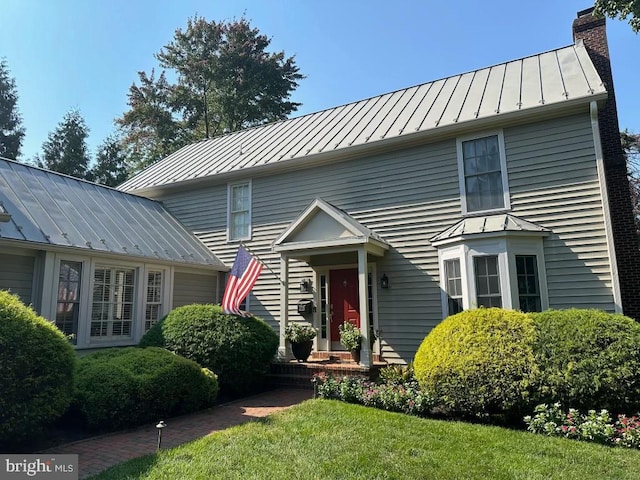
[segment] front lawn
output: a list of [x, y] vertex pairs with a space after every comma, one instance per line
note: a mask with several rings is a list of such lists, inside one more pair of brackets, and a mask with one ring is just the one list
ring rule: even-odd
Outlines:
[[549, 438], [524, 432], [464, 423], [423, 419], [330, 400], [311, 400], [266, 419], [231, 428], [171, 450], [134, 460], [112, 468], [92, 478], [96, 480], [161, 479], [289, 479], [456, 479], [557, 479], [569, 480], [636, 479], [640, 477], [640, 451], [609, 447], [558, 438]]

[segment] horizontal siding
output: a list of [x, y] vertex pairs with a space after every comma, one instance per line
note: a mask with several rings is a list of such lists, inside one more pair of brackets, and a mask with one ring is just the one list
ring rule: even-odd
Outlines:
[[194, 303], [199, 303], [201, 304], [218, 302], [218, 278], [217, 274], [200, 274], [179, 272], [175, 272], [174, 277], [173, 302], [173, 308]]
[[[264, 269], [250, 299], [251, 310], [277, 328], [280, 292], [279, 255], [272, 251], [272, 243], [311, 202], [318, 197], [346, 211], [389, 243], [391, 249], [381, 258], [375, 258], [378, 278], [384, 273], [390, 278], [391, 288], [377, 291], [381, 338], [385, 357], [410, 362], [424, 336], [442, 320], [437, 251], [428, 240], [459, 220], [461, 215], [455, 138], [430, 145], [394, 151], [375, 156], [252, 179], [252, 240], [246, 244], [273, 270]], [[589, 291], [589, 296], [580, 300], [612, 310], [611, 279], [588, 115], [581, 115], [535, 124], [504, 129], [513, 214], [551, 229], [553, 234], [544, 240], [550, 303], [554, 308], [561, 308], [581, 297], [580, 291]], [[226, 242], [227, 185], [213, 185], [160, 198], [171, 212], [192, 229], [219, 258], [231, 266], [238, 244]], [[291, 300], [289, 307], [290, 319], [299, 318], [295, 308], [297, 301], [306, 297], [295, 288], [301, 279], [313, 275], [305, 263], [292, 261], [290, 267]]]
[[28, 305], [32, 303], [32, 297], [33, 279], [35, 259], [30, 256], [15, 255], [0, 253], [0, 290], [9, 290], [13, 293], [18, 295], [24, 304]]

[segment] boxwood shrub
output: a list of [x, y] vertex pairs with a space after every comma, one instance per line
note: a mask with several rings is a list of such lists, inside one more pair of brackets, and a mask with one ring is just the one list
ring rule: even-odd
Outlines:
[[109, 431], [156, 421], [171, 416], [188, 413], [212, 406], [218, 393], [217, 378], [209, 371], [200, 367], [196, 362], [186, 359], [164, 349], [155, 347], [145, 348], [130, 347], [96, 352], [82, 357], [79, 361], [74, 407], [89, 430]]
[[538, 374], [533, 353], [533, 346], [536, 336], [533, 321], [523, 313], [495, 308], [468, 310], [449, 317], [435, 327], [424, 340], [416, 354], [414, 362], [414, 373], [421, 386], [446, 412], [456, 415], [481, 417], [493, 414], [498, 414], [517, 417], [529, 407], [530, 386]]
[[586, 410], [593, 409], [606, 409], [615, 413], [637, 413], [640, 409], [640, 324], [625, 316], [591, 309], [570, 309], [566, 310], [550, 310], [530, 315], [534, 320], [538, 335], [534, 350], [535, 358], [541, 372], [537, 395], [540, 404], [560, 402], [563, 406]]
[[15, 444], [38, 434], [43, 427], [52, 422], [64, 413], [71, 401], [73, 388], [73, 377], [76, 359], [75, 352], [65, 336], [50, 322], [39, 316], [31, 308], [24, 305], [18, 297], [6, 291], [0, 291], [0, 445]]
[[265, 380], [279, 343], [278, 335], [266, 322], [256, 317], [245, 317], [224, 314], [220, 306], [216, 305], [193, 304], [176, 308], [146, 334], [141, 341], [142, 346], [153, 343], [162, 345], [180, 355], [189, 358], [210, 369], [217, 374], [222, 390], [233, 395], [242, 394], [260, 388]]

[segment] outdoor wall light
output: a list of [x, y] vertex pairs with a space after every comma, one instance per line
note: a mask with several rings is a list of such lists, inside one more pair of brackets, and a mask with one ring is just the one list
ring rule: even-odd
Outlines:
[[156, 427], [158, 431], [157, 450], [160, 450], [161, 446], [162, 436], [162, 429], [166, 427], [166, 426], [165, 422], [161, 420], [156, 426]]
[[380, 280], [380, 284], [382, 289], [388, 289], [390, 285], [388, 276], [385, 274], [383, 274]]
[[300, 292], [303, 293], [310, 293], [312, 284], [311, 280], [305, 278], [300, 281]]

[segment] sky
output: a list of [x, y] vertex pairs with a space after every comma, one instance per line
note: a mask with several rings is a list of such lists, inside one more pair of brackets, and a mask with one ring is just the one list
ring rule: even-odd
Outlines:
[[[187, 18], [199, 15], [209, 20], [226, 21], [243, 16], [271, 40], [270, 51], [284, 51], [287, 56], [294, 55], [301, 72], [306, 75], [290, 99], [303, 104], [292, 116], [309, 113], [573, 44], [571, 26], [577, 12], [591, 6], [589, 0], [486, 1], [367, 0], [0, 0], [0, 57], [5, 59], [18, 90], [18, 106], [26, 132], [20, 160], [29, 160], [42, 151], [42, 144], [70, 109], [79, 109], [90, 130], [88, 142], [92, 156], [102, 140], [115, 131], [114, 120], [128, 110], [127, 95], [130, 86], [139, 79], [137, 72], [159, 67], [153, 55], [172, 40], [175, 29], [186, 27]], [[640, 133], [640, 67], [640, 34], [634, 34], [626, 21], [608, 19], [607, 30], [621, 128]]]

